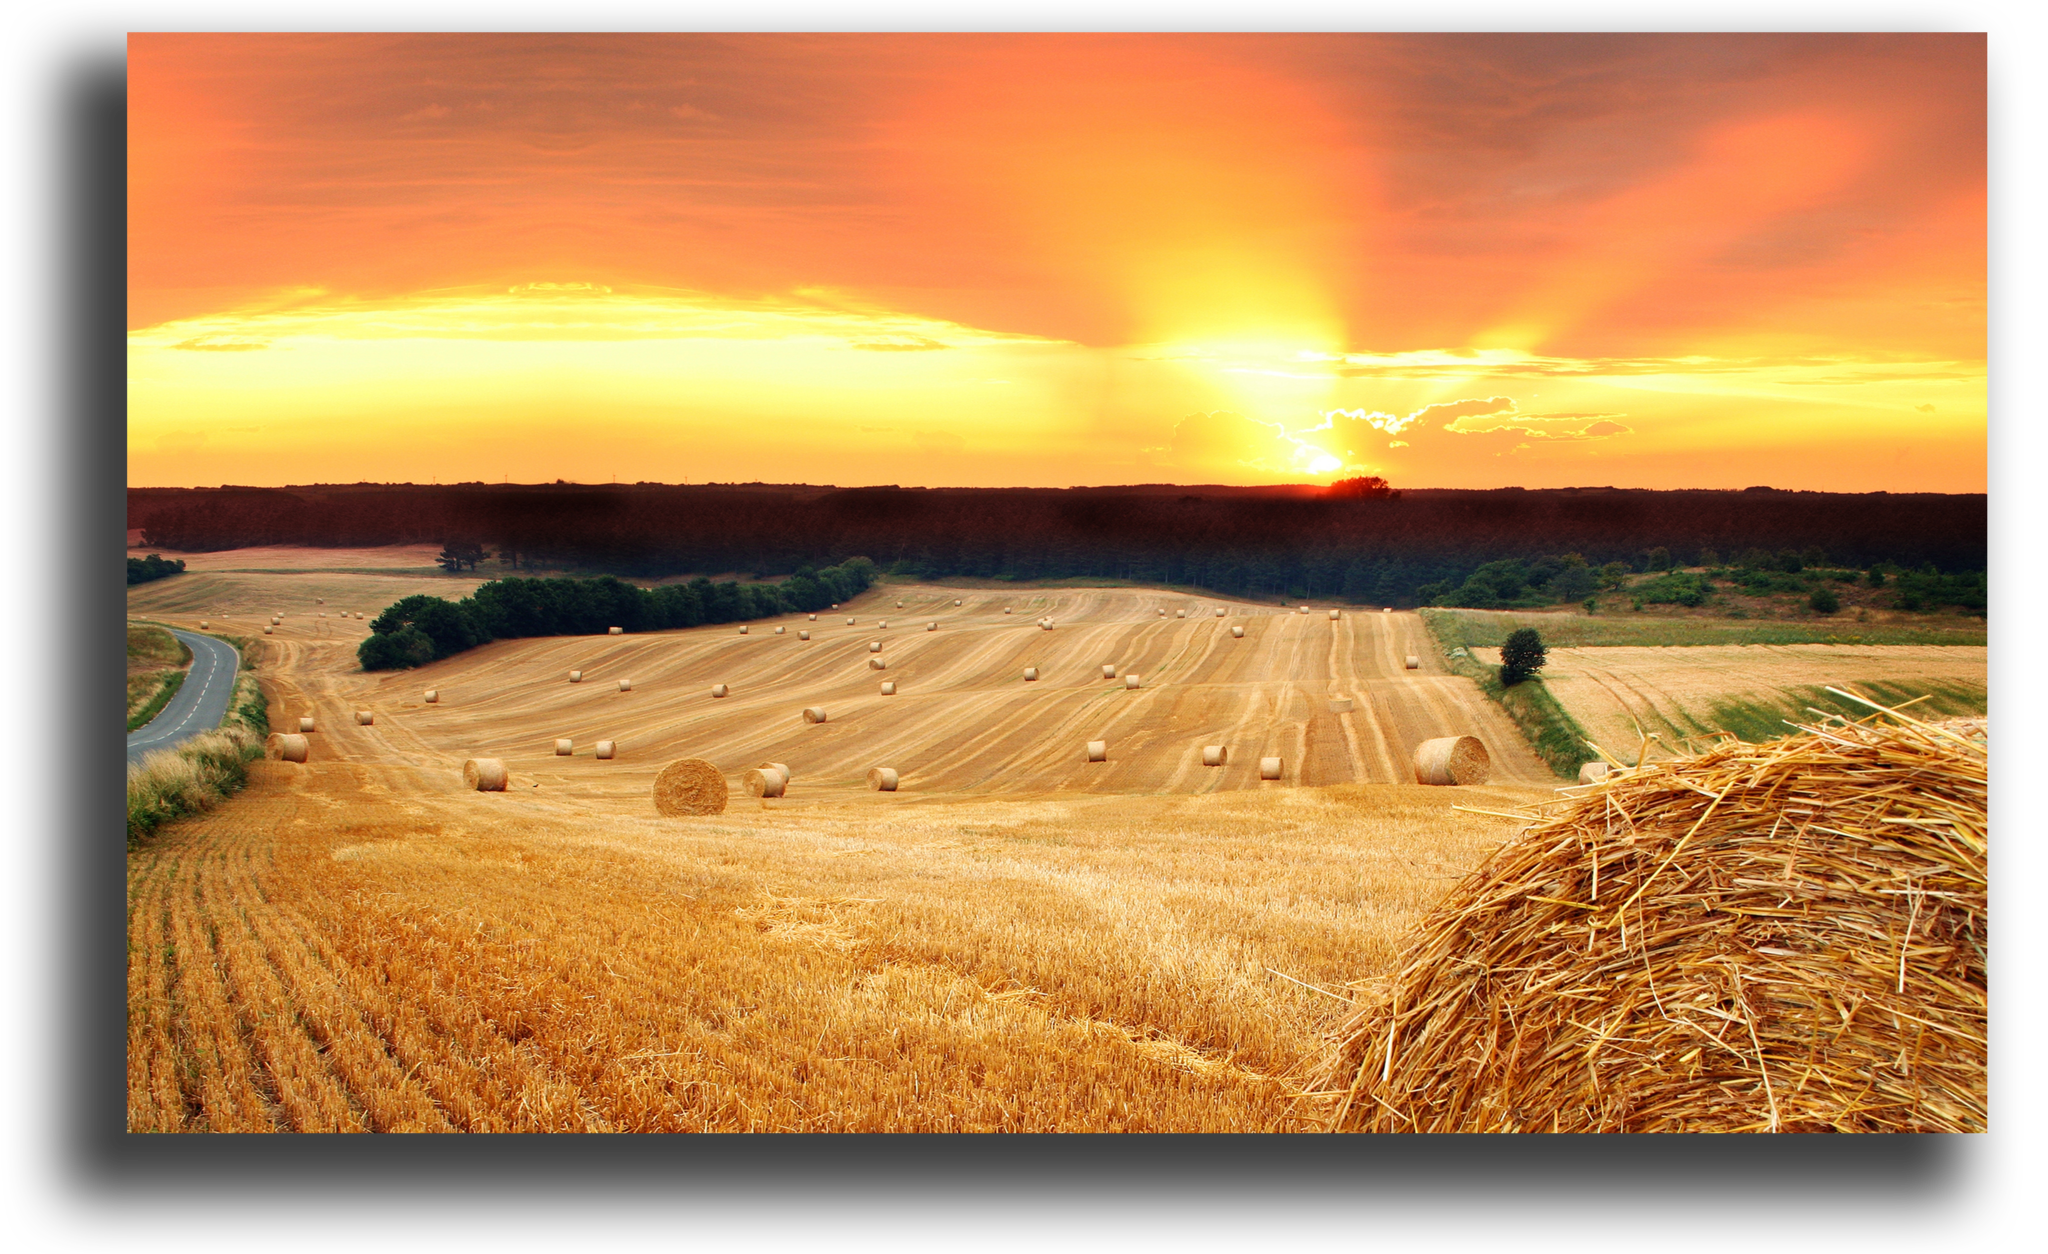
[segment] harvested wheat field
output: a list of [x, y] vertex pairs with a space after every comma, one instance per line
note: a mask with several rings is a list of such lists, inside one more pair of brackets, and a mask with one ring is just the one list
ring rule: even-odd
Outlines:
[[[1591, 647], [1551, 649], [1541, 674], [1544, 684], [1593, 741], [1624, 761], [1633, 761], [1645, 733], [1657, 733], [1669, 743], [1726, 730], [1753, 741], [1790, 734], [1788, 721], [1811, 722], [1810, 705], [1841, 712], [1847, 708], [1824, 692], [1830, 684], [1892, 704], [1921, 699], [1912, 709], [1928, 715], [1955, 716], [1985, 713], [1988, 692], [1988, 650], [1983, 646], [1804, 644], [1666, 647]], [[1474, 658], [1497, 666], [1498, 649], [1473, 649]]]
[[[257, 762], [249, 789], [214, 812], [167, 826], [130, 857], [130, 1127], [140, 1129], [789, 1130], [1279, 1130], [1299, 1127], [1298, 1078], [1345, 1007], [1331, 989], [1392, 957], [1406, 928], [1512, 830], [1512, 821], [1452, 807], [1504, 810], [1547, 796], [1554, 782], [1464, 679], [1398, 666], [1422, 638], [1412, 616], [1309, 617], [1131, 589], [982, 593], [891, 586], [843, 607], [860, 621], [897, 598], [941, 622], [889, 645], [900, 696], [882, 698], [868, 677], [865, 628], [818, 623], [814, 641], [727, 629], [500, 642], [415, 671], [362, 675], [350, 636], [263, 638], [259, 671], [274, 718], [318, 716], [308, 763]], [[1493, 784], [1449, 790], [1408, 784], [1413, 742], [1469, 732], [1495, 753]], [[733, 786], [725, 812], [667, 819], [651, 801], [656, 772], [682, 758], [707, 758]], [[737, 783], [763, 760], [790, 764], [786, 797], [750, 798]], [[476, 792], [461, 776], [467, 758], [503, 758], [507, 791]], [[613, 760], [552, 754], [556, 737], [617, 742]], [[1141, 691], [1099, 681], [1105, 659], [1146, 674]], [[876, 762], [899, 772], [897, 792], [868, 788]], [[1284, 756], [1286, 779], [1260, 782], [1260, 756]], [[1203, 745], [1230, 744], [1228, 766], [1203, 768]], [[1088, 740], [1108, 740], [1107, 762], [1086, 762]], [[1356, 699], [1354, 714], [1328, 713], [1338, 693]], [[831, 709], [822, 725], [799, 718], [810, 703]], [[1159, 621], [1160, 604], [1205, 612]], [[562, 684], [573, 667], [599, 682]]]

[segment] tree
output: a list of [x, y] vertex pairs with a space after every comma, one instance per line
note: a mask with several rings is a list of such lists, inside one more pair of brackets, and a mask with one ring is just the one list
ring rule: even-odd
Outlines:
[[1809, 607], [1816, 612], [1825, 615], [1832, 615], [1840, 609], [1840, 601], [1836, 594], [1824, 585], [1814, 589], [1808, 600]]
[[1538, 632], [1532, 628], [1521, 628], [1511, 633], [1502, 645], [1501, 654], [1500, 680], [1504, 686], [1512, 686], [1528, 678], [1545, 665], [1547, 652]]
[[1576, 565], [1567, 565], [1552, 578], [1549, 585], [1549, 591], [1561, 601], [1571, 602], [1583, 600], [1595, 591], [1598, 585], [1598, 580], [1592, 571], [1582, 561]]
[[1626, 563], [1618, 561], [1607, 562], [1600, 570], [1599, 577], [1602, 586], [1611, 589], [1618, 589], [1625, 585], [1630, 569]]
[[478, 542], [452, 541], [445, 543], [435, 560], [448, 573], [458, 573], [465, 568], [473, 571], [486, 556], [483, 546]]
[[1384, 478], [1376, 476], [1366, 476], [1335, 481], [1328, 487], [1326, 495], [1335, 498], [1366, 499], [1399, 499], [1400, 492], [1392, 488]]
[[1645, 555], [1645, 563], [1646, 569], [1652, 572], [1668, 571], [1672, 566], [1672, 557], [1667, 547], [1659, 546], [1648, 550]]

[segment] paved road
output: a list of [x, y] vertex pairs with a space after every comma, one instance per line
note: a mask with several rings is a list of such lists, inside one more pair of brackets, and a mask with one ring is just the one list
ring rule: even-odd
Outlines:
[[194, 660], [181, 690], [151, 722], [127, 735], [127, 761], [132, 768], [147, 753], [172, 747], [190, 737], [218, 727], [228, 708], [238, 668], [238, 654], [232, 647], [213, 637], [172, 629], [172, 634], [192, 650]]

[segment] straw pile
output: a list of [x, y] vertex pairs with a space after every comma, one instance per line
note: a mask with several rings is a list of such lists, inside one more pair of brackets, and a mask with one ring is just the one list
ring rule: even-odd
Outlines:
[[1184, 619], [1186, 615], [1184, 610], [1176, 610], [1175, 615], [1176, 619]]
[[623, 629], [618, 626], [612, 626], [608, 628], [608, 635], [623, 635]]
[[814, 612], [807, 616], [807, 621], [813, 622], [817, 621], [817, 616]]
[[689, 816], [722, 813], [727, 807], [729, 791], [724, 777], [714, 765], [702, 759], [690, 758], [669, 762], [655, 777], [652, 792], [655, 809], [664, 816]]
[[306, 733], [312, 733], [316, 730], [314, 717], [310, 716], [303, 716], [298, 719], [298, 731], [303, 734]]
[[868, 651], [872, 653], [877, 653], [881, 651], [881, 643], [878, 641], [871, 641], [868, 646]]
[[888, 628], [888, 624], [887, 620], [880, 620], [878, 624], [878, 629], [886, 630]]
[[807, 723], [820, 724], [828, 720], [825, 708], [819, 706], [807, 707], [803, 711], [803, 717]]
[[1028, 667], [1024, 669], [1023, 675], [1024, 681], [1036, 681], [1039, 676], [1037, 667]]
[[774, 634], [786, 634], [786, 626], [777, 625], [774, 630]]
[[274, 627], [271, 625], [265, 625], [262, 632], [267, 635], [274, 634]]
[[310, 742], [305, 735], [289, 733], [273, 733], [268, 738], [266, 747], [269, 751], [267, 755], [277, 760], [298, 763], [307, 762]]
[[374, 712], [367, 710], [357, 710], [354, 715], [355, 721], [358, 725], [369, 726], [374, 724]]
[[799, 639], [802, 641], [808, 641], [811, 637], [811, 633], [807, 630], [803, 630], [799, 632]]
[[882, 767], [875, 767], [868, 772], [867, 778], [869, 789], [877, 791], [897, 791], [899, 782], [898, 772], [894, 768]]
[[713, 685], [710, 691], [710, 695], [714, 698], [725, 698], [729, 693], [729, 687], [725, 684], [722, 683]]
[[1328, 612], [1328, 618], [1333, 621], [1340, 619], [1340, 612], [1336, 609], [1330, 609]]
[[1283, 768], [1283, 758], [1276, 757], [1261, 757], [1259, 765], [1260, 776], [1261, 780], [1278, 780], [1282, 778]]
[[1610, 765], [1602, 760], [1583, 764], [1578, 773], [1578, 782], [1583, 785], [1588, 784], [1595, 784], [1604, 780], [1610, 772]]
[[1053, 620], [1047, 619], [1039, 621], [1042, 629], [1048, 631], [1053, 630], [1054, 626]]
[[1457, 736], [1426, 740], [1417, 746], [1414, 757], [1416, 782], [1427, 785], [1445, 786], [1485, 784], [1490, 772], [1490, 755], [1481, 741], [1472, 736]]
[[743, 790], [749, 795], [755, 797], [779, 797], [785, 794], [788, 780], [784, 774], [771, 765], [749, 769], [742, 777]]
[[1205, 767], [1220, 767], [1227, 764], [1227, 746], [1221, 745], [1213, 745], [1202, 748], [1202, 762]]
[[1164, 618], [1166, 615], [1166, 611], [1163, 607], [1157, 610], [1159, 617]]
[[1406, 655], [1405, 660], [1405, 669], [1419, 669], [1420, 665], [1420, 659], [1418, 655]]
[[208, 629], [208, 620], [200, 620], [199, 627], [203, 630]]
[[500, 758], [467, 759], [463, 766], [463, 778], [466, 786], [476, 791], [505, 791], [510, 776], [504, 762]]
[[847, 620], [847, 625], [855, 625], [856, 619], [850, 616]]
[[568, 672], [568, 680], [572, 683], [578, 683], [582, 682], [583, 674], [582, 670], [572, 670]]
[[610, 760], [614, 758], [616, 753], [616, 745], [614, 740], [600, 740], [594, 743], [594, 757], [600, 760]]
[[1761, 746], [1728, 739], [1697, 755], [1620, 772], [1538, 820], [1454, 890], [1411, 937], [1392, 980], [1343, 1029], [1317, 1081], [1332, 1127], [1364, 1131], [1983, 1131], [1987, 1129], [1987, 741], [1900, 717], [1896, 725], [1831, 721]]
[[886, 669], [887, 663], [882, 657], [871, 657], [869, 661], [870, 668], [876, 670], [882, 670]]
[[1101, 668], [1102, 679], [1110, 679], [1115, 677], [1115, 667], [1111, 664], [1104, 664]]
[[423, 700], [428, 704], [438, 703], [438, 690], [434, 689], [430, 689], [425, 691]]
[[1245, 630], [1243, 626], [1236, 625], [1231, 628], [1233, 638], [1243, 638]]
[[738, 629], [738, 634], [750, 634], [748, 626], [743, 624]]
[[1011, 607], [1006, 606], [1003, 611], [1005, 615], [1013, 613], [1013, 611]]
[[896, 695], [896, 684], [892, 681], [883, 681], [880, 686], [881, 695]]
[[1225, 610], [1219, 606], [1214, 612], [1216, 617], [1220, 618], [1225, 616]]
[[1106, 741], [1102, 740], [1087, 741], [1087, 760], [1092, 763], [1097, 762], [1106, 762]]
[[571, 756], [573, 752], [573, 740], [569, 738], [557, 738], [554, 742], [554, 752], [556, 756]]
[[961, 606], [964, 602], [960, 599], [956, 599], [954, 602], [955, 606]]
[[621, 679], [617, 681], [618, 691], [623, 692], [631, 691], [633, 682], [629, 679]]
[[1302, 605], [1298, 607], [1298, 613], [1305, 615], [1309, 613], [1309, 607], [1306, 605]]
[[1127, 673], [1124, 677], [1124, 685], [1127, 690], [1140, 688], [1141, 684], [1140, 677], [1137, 673]]
[[936, 631], [938, 628], [938, 622], [934, 620], [927, 623], [927, 631]]

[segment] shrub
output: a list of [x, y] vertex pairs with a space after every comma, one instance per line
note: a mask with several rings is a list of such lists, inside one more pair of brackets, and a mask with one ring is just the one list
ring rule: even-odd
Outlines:
[[1841, 608], [1840, 600], [1832, 589], [1823, 585], [1814, 589], [1808, 599], [1808, 606], [1816, 612], [1825, 615], [1832, 615]]
[[1509, 634], [1501, 648], [1500, 680], [1503, 686], [1512, 686], [1528, 678], [1545, 665], [1547, 652], [1538, 632], [1532, 628], [1520, 628]]

